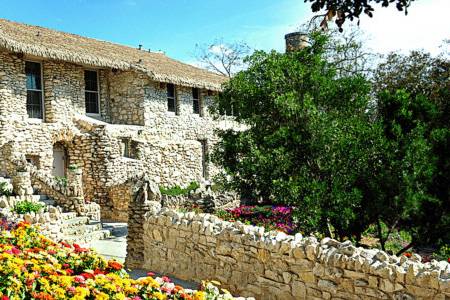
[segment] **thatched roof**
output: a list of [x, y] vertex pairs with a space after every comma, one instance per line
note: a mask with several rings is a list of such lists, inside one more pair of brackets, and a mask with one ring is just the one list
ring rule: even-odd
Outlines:
[[190, 86], [215, 90], [220, 90], [222, 84], [227, 78], [211, 72], [174, 60], [161, 53], [150, 52], [130, 47], [71, 34], [40, 27], [14, 22], [0, 18], [0, 47], [13, 52], [69, 62], [102, 67], [116, 68], [122, 70], [133, 70], [143, 72], [156, 81], [167, 82], [186, 86]]

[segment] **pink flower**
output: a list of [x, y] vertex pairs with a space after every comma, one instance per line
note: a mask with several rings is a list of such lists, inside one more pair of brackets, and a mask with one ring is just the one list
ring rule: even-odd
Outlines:
[[84, 283], [85, 279], [83, 276], [79, 275], [78, 275], [74, 277], [74, 281], [78, 283]]
[[165, 282], [170, 283], [171, 281], [171, 279], [169, 277], [165, 276], [164, 275], [161, 279]]

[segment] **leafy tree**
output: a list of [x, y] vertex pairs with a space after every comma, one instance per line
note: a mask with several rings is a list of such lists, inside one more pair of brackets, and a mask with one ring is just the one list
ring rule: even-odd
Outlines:
[[370, 186], [371, 173], [367, 171], [378, 166], [378, 157], [384, 153], [383, 143], [374, 142], [380, 135], [381, 127], [371, 126], [367, 110], [370, 90], [368, 82], [360, 75], [337, 76], [335, 66], [324, 58], [327, 45], [327, 37], [315, 33], [311, 37], [311, 46], [298, 52], [282, 54], [276, 52], [266, 53], [258, 50], [248, 60], [249, 68], [233, 77], [218, 100], [216, 110], [227, 110], [231, 105], [236, 109], [236, 120], [248, 126], [248, 130], [236, 132], [231, 130], [220, 133], [221, 140], [213, 156], [216, 162], [224, 167], [226, 173], [231, 179], [226, 182], [230, 187], [239, 191], [244, 197], [267, 202], [286, 203], [297, 207], [297, 216], [305, 230], [327, 232], [331, 223], [334, 232], [341, 237], [360, 237], [367, 224], [376, 220], [376, 214], [385, 208], [370, 209], [372, 203], [380, 206], [381, 201], [370, 201], [379, 186]]
[[324, 17], [321, 25], [323, 28], [327, 28], [327, 22], [335, 18], [335, 22], [341, 32], [342, 30], [342, 26], [348, 18], [351, 22], [355, 18], [359, 18], [362, 12], [372, 18], [374, 10], [373, 4], [381, 4], [382, 7], [387, 7], [391, 4], [395, 4], [397, 10], [402, 11], [407, 15], [409, 6], [415, 0], [355, 0], [351, 1], [343, 0], [304, 0], [305, 3], [310, 2], [311, 3], [311, 10], [314, 12], [318, 12], [322, 10], [325, 10], [324, 14], [315, 17]]
[[390, 166], [398, 179], [395, 183], [396, 196], [403, 205], [402, 214], [398, 214], [396, 226], [408, 230], [412, 235], [412, 243], [401, 251], [405, 251], [412, 246], [450, 244], [450, 235], [445, 228], [450, 228], [450, 189], [448, 183], [450, 176], [450, 154], [449, 91], [450, 86], [449, 63], [444, 57], [433, 58], [428, 54], [416, 51], [407, 56], [392, 54], [376, 70], [374, 80], [374, 88], [378, 95], [378, 117], [383, 123], [385, 134], [392, 150], [396, 154]]
[[[433, 60], [431, 66], [426, 55], [413, 55], [408, 58], [389, 59], [376, 70], [372, 91], [370, 82], [356, 72], [338, 72], [336, 62], [327, 55], [330, 41], [324, 34], [313, 33], [310, 38], [311, 46], [296, 52], [284, 53], [257, 51], [247, 59], [248, 69], [237, 73], [225, 87], [214, 107], [215, 112], [226, 111], [233, 107], [236, 120], [245, 125], [245, 130], [237, 131], [230, 130], [219, 132], [220, 140], [213, 153], [213, 160], [224, 169], [221, 180], [224, 185], [240, 192], [243, 197], [261, 203], [281, 203], [294, 206], [297, 220], [306, 232], [317, 232], [342, 238], [353, 238], [358, 241], [370, 224], [378, 224], [378, 235], [383, 248], [389, 234], [394, 229], [404, 229], [411, 233], [413, 241], [409, 247], [426, 244], [435, 245], [448, 243], [449, 234], [445, 229], [450, 225], [448, 180], [450, 176], [449, 147], [450, 135], [448, 119], [448, 61], [444, 59]], [[382, 224], [388, 225], [387, 235], [383, 233]]]

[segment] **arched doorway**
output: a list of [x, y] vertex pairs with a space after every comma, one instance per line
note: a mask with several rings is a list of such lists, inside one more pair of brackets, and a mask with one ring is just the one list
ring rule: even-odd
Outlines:
[[66, 176], [66, 172], [68, 165], [68, 159], [67, 150], [65, 146], [63, 144], [59, 143], [55, 143], [53, 147], [53, 163], [52, 174], [53, 176], [64, 177]]

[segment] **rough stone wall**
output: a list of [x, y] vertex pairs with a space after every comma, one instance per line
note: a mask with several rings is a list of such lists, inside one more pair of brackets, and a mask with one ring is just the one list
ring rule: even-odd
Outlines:
[[[74, 64], [61, 62], [47, 61], [42, 64], [43, 70], [44, 94], [44, 98], [45, 118], [46, 122], [54, 122], [70, 120], [73, 113], [76, 112], [81, 113], [85, 110], [84, 103], [84, 77], [83, 68]], [[71, 107], [73, 109], [67, 109]]]
[[[148, 173], [157, 184], [164, 186], [186, 186], [192, 181], [203, 182], [202, 149], [201, 141], [206, 141], [209, 150], [217, 139], [214, 133], [215, 128], [232, 127], [233, 123], [225, 118], [217, 121], [210, 116], [207, 107], [212, 100], [212, 96], [202, 89], [201, 93], [202, 111], [201, 116], [193, 113], [192, 88], [176, 86], [178, 115], [167, 111], [166, 85], [148, 79], [145, 75], [135, 72], [114, 71], [109, 69], [99, 70], [100, 100], [101, 118], [98, 120], [85, 116], [84, 93], [84, 70], [88, 67], [69, 63], [50, 60], [43, 60], [44, 113], [45, 119], [39, 122], [27, 118], [26, 105], [26, 93], [25, 58], [2, 51], [0, 51], [0, 165], [0, 174], [14, 176], [14, 170], [9, 169], [6, 157], [10, 155], [22, 155], [32, 157], [38, 161], [38, 168], [50, 175], [53, 167], [53, 147], [56, 142], [66, 148], [69, 159], [68, 164], [75, 164], [83, 170], [84, 195], [86, 199], [100, 203], [107, 212], [115, 206], [111, 202], [111, 189], [122, 184], [137, 174]], [[133, 154], [131, 158], [123, 157], [121, 149], [123, 139], [129, 139]], [[209, 179], [218, 171], [210, 162], [207, 166]]]
[[143, 74], [137, 74], [134, 72], [115, 71], [117, 72], [109, 72], [108, 76], [110, 91], [110, 117], [111, 123], [116, 124], [139, 125], [145, 125], [144, 116], [144, 97], [145, 91], [144, 87], [148, 81]]
[[63, 219], [61, 208], [57, 207], [49, 206], [37, 213], [32, 212], [24, 214], [18, 214], [13, 211], [14, 208], [17, 203], [24, 201], [39, 203], [39, 199], [32, 196], [0, 196], [0, 217], [6, 217], [8, 221], [13, 221], [17, 222], [21, 221], [25, 221], [31, 224], [38, 225], [43, 234], [55, 241], [59, 241], [63, 239], [62, 227]]
[[[312, 237], [304, 238], [299, 234], [293, 237], [280, 232], [264, 232], [264, 228], [222, 221], [215, 216], [206, 214], [182, 213], [154, 206], [143, 215], [135, 215], [134, 219], [144, 219], [140, 232], [133, 231], [136, 236], [140, 235], [143, 242], [143, 249], [137, 249], [141, 254], [129, 249], [127, 263], [134, 267], [155, 270], [175, 276], [181, 279], [200, 280], [207, 278], [222, 281], [222, 286], [241, 296], [253, 296], [258, 299], [443, 299], [450, 297], [450, 265], [445, 261], [420, 264], [420, 258], [417, 254], [411, 258], [391, 256], [380, 250], [369, 250], [355, 247], [349, 242], [342, 243], [328, 238], [318, 241]], [[132, 241], [134, 235], [127, 238]]]
[[9, 118], [20, 118], [26, 116], [26, 101], [22, 101], [26, 98], [26, 87], [25, 62], [16, 55], [13, 55], [0, 51], [0, 116], [9, 116]]
[[132, 187], [128, 184], [124, 184], [112, 187], [109, 191], [109, 198], [112, 204], [112, 208], [108, 212], [104, 212], [103, 218], [108, 219], [112, 219], [116, 221], [127, 222], [128, 220], [129, 208], [132, 198]]

